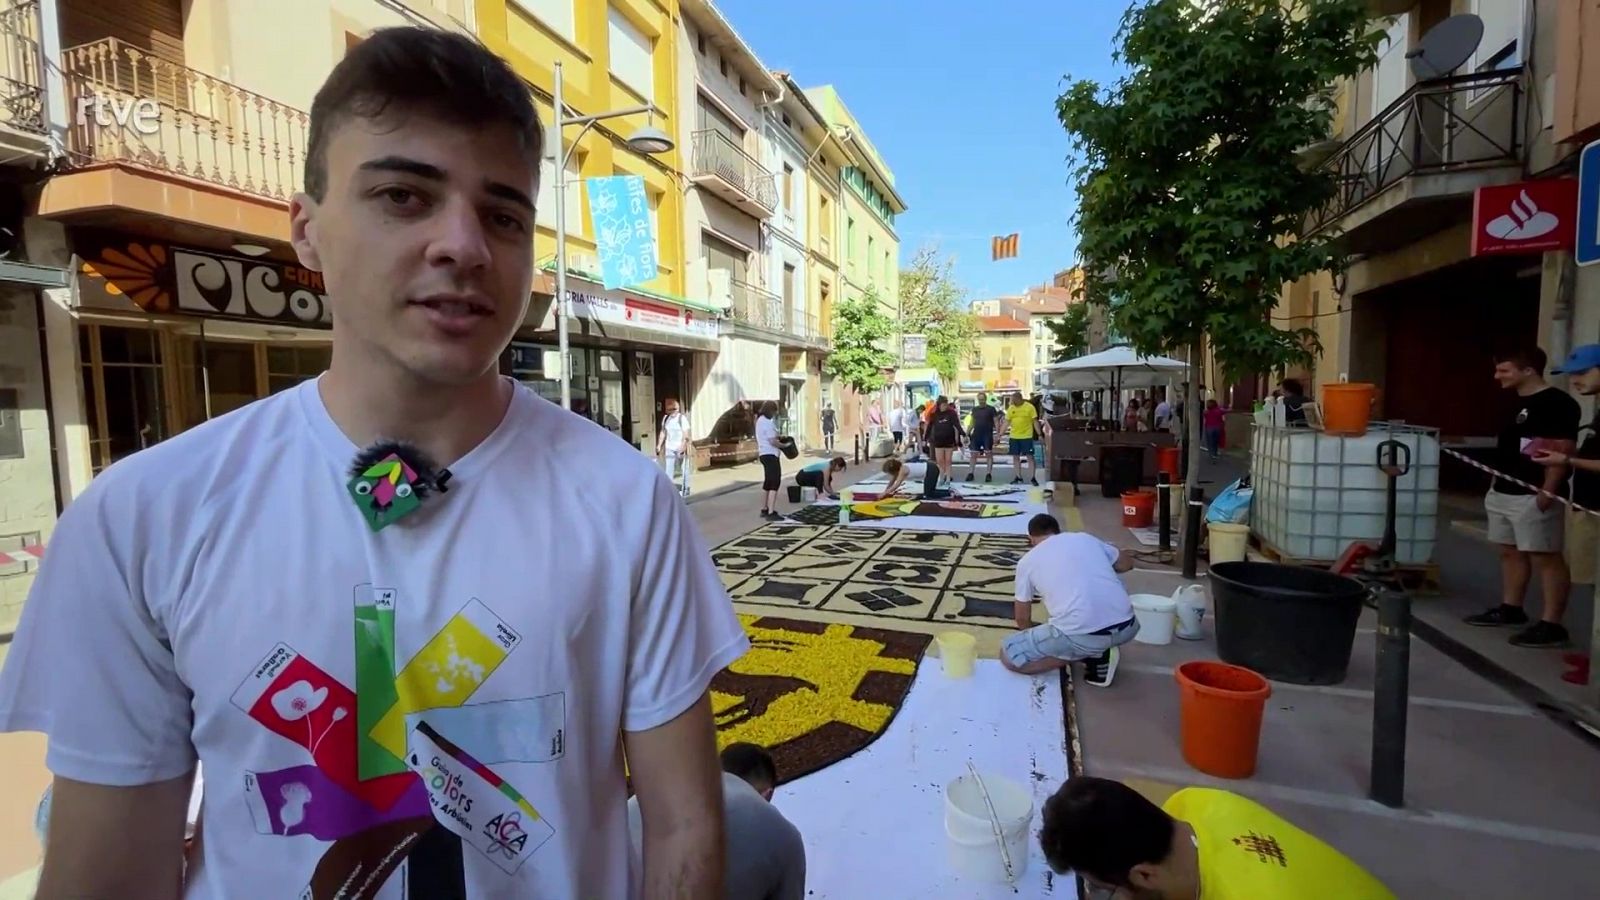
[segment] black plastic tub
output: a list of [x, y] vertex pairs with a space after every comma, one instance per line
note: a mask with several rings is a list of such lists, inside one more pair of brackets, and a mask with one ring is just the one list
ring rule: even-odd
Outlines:
[[1346, 675], [1367, 588], [1353, 579], [1319, 569], [1260, 562], [1220, 562], [1209, 568], [1219, 656], [1223, 661], [1250, 669], [1269, 679], [1293, 684], [1326, 685], [1342, 683]]

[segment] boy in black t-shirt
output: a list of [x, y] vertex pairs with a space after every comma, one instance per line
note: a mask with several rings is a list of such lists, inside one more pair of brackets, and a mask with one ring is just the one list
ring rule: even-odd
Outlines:
[[1489, 540], [1501, 546], [1502, 604], [1465, 620], [1479, 626], [1523, 625], [1529, 621], [1522, 603], [1533, 570], [1539, 574], [1544, 600], [1542, 620], [1512, 635], [1511, 644], [1529, 647], [1554, 647], [1566, 644], [1569, 634], [1561, 624], [1571, 586], [1568, 568], [1563, 554], [1566, 507], [1555, 498], [1568, 495], [1565, 467], [1545, 466], [1534, 460], [1534, 454], [1542, 452], [1570, 453], [1574, 449], [1582, 410], [1573, 398], [1543, 381], [1548, 357], [1540, 348], [1532, 348], [1497, 357], [1494, 376], [1503, 388], [1516, 392], [1519, 401], [1511, 421], [1501, 430], [1491, 467], [1517, 480], [1541, 486], [1546, 493], [1536, 493], [1504, 478], [1495, 478], [1485, 499]]

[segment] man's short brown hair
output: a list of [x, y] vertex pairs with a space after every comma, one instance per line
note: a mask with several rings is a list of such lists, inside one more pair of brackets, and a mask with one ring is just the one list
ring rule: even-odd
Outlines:
[[376, 30], [345, 54], [318, 91], [311, 106], [304, 190], [314, 199], [321, 201], [327, 188], [326, 154], [333, 133], [351, 118], [378, 119], [393, 108], [404, 114], [421, 114], [470, 129], [506, 124], [519, 136], [523, 151], [537, 169], [543, 150], [543, 131], [528, 87], [505, 61], [471, 37], [441, 30], [416, 27], [390, 27]]

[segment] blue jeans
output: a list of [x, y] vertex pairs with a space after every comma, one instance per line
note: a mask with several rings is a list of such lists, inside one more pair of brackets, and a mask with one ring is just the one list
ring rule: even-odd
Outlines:
[[680, 495], [686, 498], [690, 495], [690, 476], [692, 469], [692, 459], [691, 455], [667, 452], [663, 455], [662, 460], [663, 467], [669, 478], [677, 485]]
[[1137, 634], [1140, 628], [1135, 618], [1125, 625], [1107, 630], [1110, 634], [1070, 634], [1061, 631], [1048, 622], [1011, 634], [1002, 640], [1001, 650], [1012, 664], [1019, 667], [1045, 659], [1072, 661], [1098, 658], [1110, 649], [1130, 642]]
[[1221, 439], [1223, 433], [1221, 429], [1208, 428], [1204, 429], [1203, 442], [1203, 446], [1212, 458], [1217, 457], [1220, 449]]

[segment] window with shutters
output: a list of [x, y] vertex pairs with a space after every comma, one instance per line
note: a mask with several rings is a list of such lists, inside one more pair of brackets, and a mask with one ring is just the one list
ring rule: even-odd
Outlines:
[[652, 58], [654, 39], [640, 30], [625, 14], [615, 7], [609, 7], [608, 12], [610, 70], [612, 75], [647, 101], [654, 101], [654, 70]]
[[575, 0], [510, 0], [510, 4], [529, 14], [545, 26], [571, 43], [576, 43], [575, 14]]
[[748, 283], [748, 268], [749, 252], [708, 232], [702, 232], [702, 248], [708, 269], [728, 271], [733, 281]]
[[736, 147], [743, 148], [746, 130], [731, 117], [715, 105], [707, 101], [702, 94], [697, 100], [697, 131], [716, 130], [728, 138]]
[[[583, 186], [581, 180], [581, 161], [579, 153], [573, 152], [566, 166], [565, 203], [566, 230], [570, 234], [583, 234]], [[539, 188], [536, 198], [536, 213], [539, 223], [553, 229], [555, 224], [555, 165], [553, 160], [545, 159], [541, 161]]]

